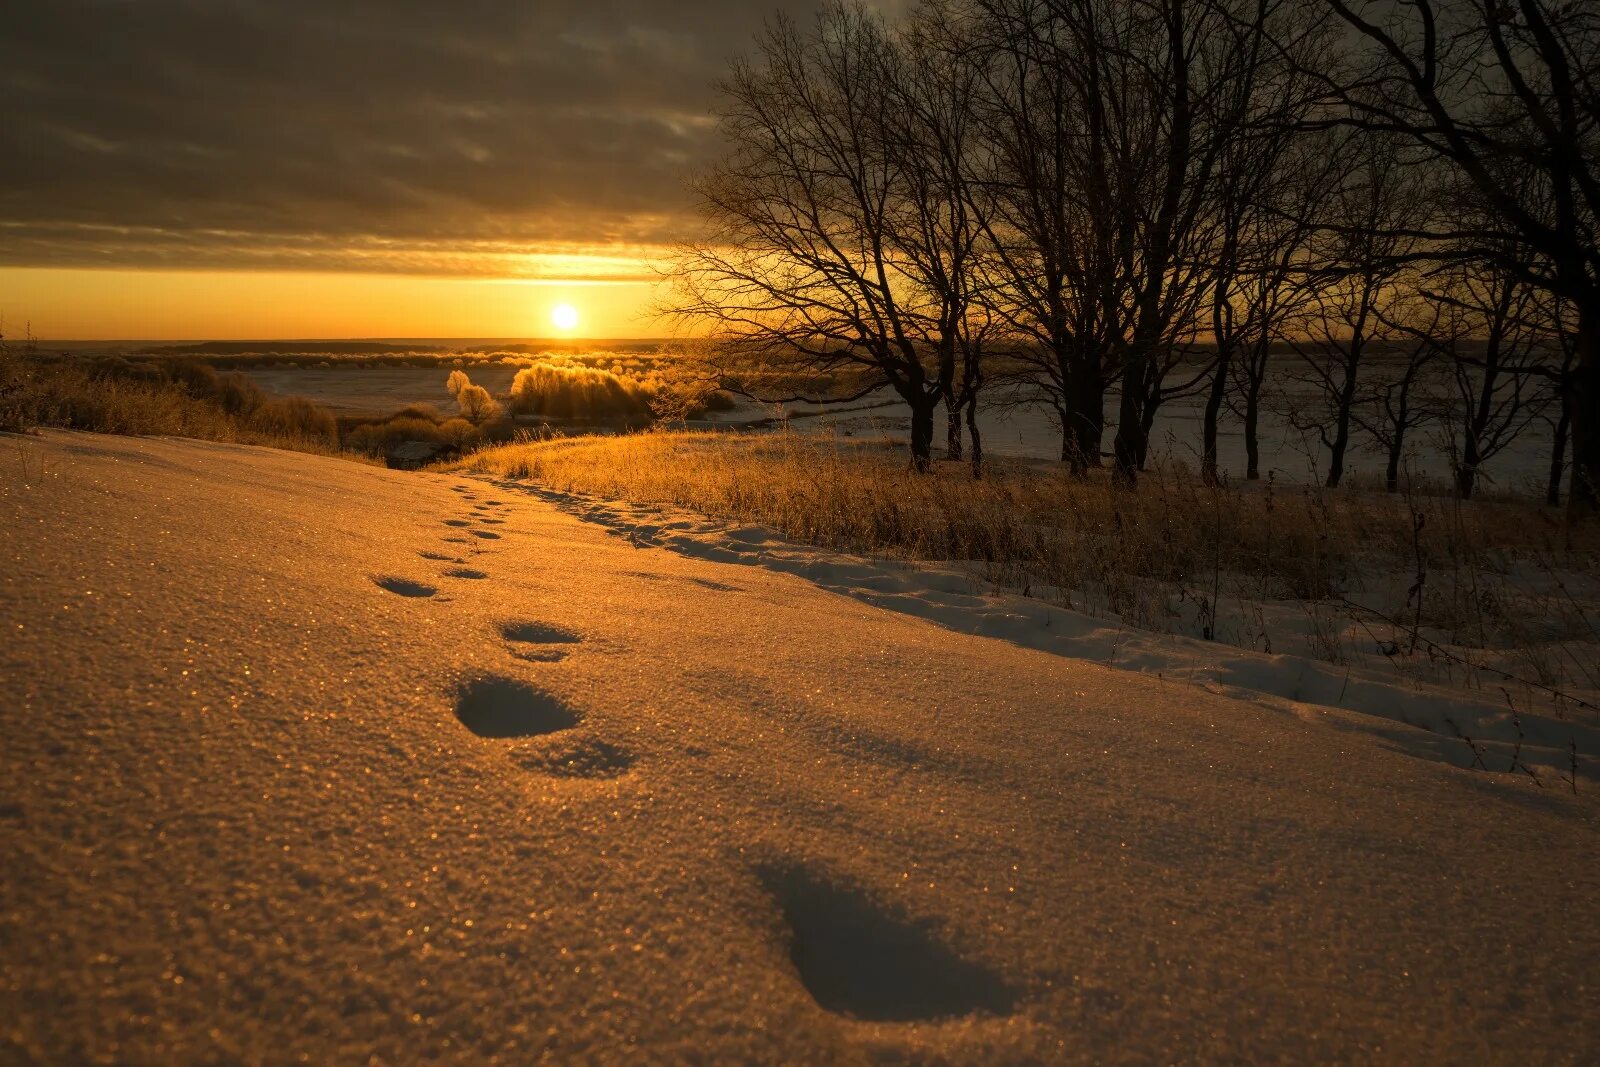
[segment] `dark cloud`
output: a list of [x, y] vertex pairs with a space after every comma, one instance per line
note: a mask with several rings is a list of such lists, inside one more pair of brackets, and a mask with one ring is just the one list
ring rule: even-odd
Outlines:
[[777, 0], [634, 0], [25, 0], [6, 9], [0, 49], [0, 264], [19, 265], [271, 266], [442, 271], [516, 270], [519, 251], [565, 250], [570, 243], [649, 246], [682, 227], [685, 173], [716, 149], [712, 87], [732, 55], [744, 51]]

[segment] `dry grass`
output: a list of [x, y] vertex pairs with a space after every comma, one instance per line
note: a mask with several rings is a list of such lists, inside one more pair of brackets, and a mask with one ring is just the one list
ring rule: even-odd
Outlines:
[[157, 370], [113, 365], [81, 366], [62, 361], [42, 362], [14, 353], [0, 354], [0, 396], [4, 396], [4, 419], [0, 428], [16, 432], [35, 426], [50, 426], [116, 434], [176, 436], [259, 445], [327, 455], [340, 454], [336, 422], [327, 411], [301, 398], [269, 398], [241, 375], [217, 374], [202, 365], [186, 364]]
[[1182, 471], [1155, 470], [1132, 493], [1114, 490], [1104, 478], [1079, 482], [1052, 464], [996, 463], [982, 481], [974, 481], [963, 464], [938, 464], [928, 477], [911, 473], [901, 456], [877, 442], [793, 433], [742, 435], [707, 432], [655, 432], [521, 442], [476, 453], [461, 460], [458, 467], [532, 480], [566, 491], [686, 507], [713, 517], [772, 526], [793, 539], [834, 549], [924, 560], [981, 560], [1002, 569], [997, 578], [1021, 579], [1023, 571], [1042, 571], [1062, 586], [1075, 586], [1117, 570], [1180, 581], [1223, 563], [1224, 569], [1271, 573], [1287, 596], [1318, 599], [1343, 585], [1351, 569], [1373, 553], [1405, 562], [1412, 554], [1412, 506], [1427, 512], [1426, 547], [1444, 557], [1494, 549], [1560, 553], [1564, 531], [1551, 512], [1523, 504], [1475, 504], [1295, 488], [1208, 489]]
[[[1550, 642], [1595, 640], [1594, 603], [1545, 580], [1549, 596], [1527, 597], [1527, 572], [1594, 579], [1600, 547], [1592, 530], [1571, 547], [1557, 514], [1534, 504], [1277, 487], [1207, 488], [1182, 468], [1153, 470], [1135, 493], [1113, 489], [1103, 477], [1079, 482], [1051, 463], [997, 463], [976, 483], [961, 464], [941, 463], [926, 477], [910, 472], [902, 454], [879, 443], [817, 435], [656, 432], [527, 441], [470, 454], [451, 467], [535, 481], [557, 490], [688, 509], [716, 519], [773, 527], [791, 540], [847, 552], [918, 561], [960, 561], [999, 586], [1150, 629], [1188, 633], [1267, 650], [1286, 650], [1262, 613], [1288, 605], [1321, 625], [1295, 636], [1325, 658], [1344, 662], [1343, 632], [1363, 633], [1355, 602], [1378, 606], [1452, 646], [1499, 649], [1526, 658], [1539, 643], [1526, 636], [1535, 623]], [[1541, 672], [1592, 686], [1598, 681], [1574, 662]]]

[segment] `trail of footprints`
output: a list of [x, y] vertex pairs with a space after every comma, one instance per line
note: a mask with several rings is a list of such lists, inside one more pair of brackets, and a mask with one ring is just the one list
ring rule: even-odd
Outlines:
[[[780, 859], [756, 865], [753, 873], [781, 917], [794, 976], [821, 1009], [845, 1018], [882, 1023], [929, 1021], [1011, 1013], [1020, 995], [998, 973], [962, 957], [921, 925], [875, 901], [865, 889], [818, 869]], [[527, 771], [563, 779], [615, 779], [629, 772], [634, 761], [630, 753], [594, 735], [584, 724], [584, 714], [554, 694], [514, 675], [486, 672], [464, 680], [452, 693], [457, 721], [477, 737], [506, 743], [510, 762]], [[497, 630], [509, 655], [534, 664], [561, 662], [582, 640], [580, 634], [532, 619], [502, 622]], [[496, 499], [479, 502], [466, 485], [452, 489], [472, 504], [472, 518], [444, 520], [455, 533], [443, 541], [478, 549], [477, 542], [501, 539], [499, 534], [480, 527], [505, 523], [493, 513], [505, 505]], [[446, 552], [424, 550], [418, 556], [431, 562], [451, 564], [441, 574], [456, 580], [484, 580], [489, 574]], [[439, 592], [435, 585], [396, 576], [374, 576], [373, 581], [387, 591], [403, 597], [428, 598]]]
[[[619, 777], [631, 768], [634, 758], [624, 750], [598, 737], [583, 726], [584, 714], [548, 691], [511, 675], [484, 672], [461, 683], [452, 694], [457, 721], [477, 737], [506, 742], [510, 761], [524, 770], [558, 778], [579, 779], [606, 779]], [[537, 621], [515, 620], [502, 623], [497, 629], [508, 653], [525, 662], [545, 664], [559, 662], [583, 639], [571, 631]], [[467, 485], [451, 488], [472, 506], [468, 517], [445, 519], [442, 524], [452, 532], [441, 539], [447, 544], [470, 546], [470, 553], [481, 553], [480, 543], [501, 540], [502, 534], [482, 527], [505, 525], [505, 519], [495, 514], [507, 505], [497, 498], [480, 501]], [[442, 569], [442, 578], [478, 582], [491, 576], [463, 556], [425, 549], [417, 554], [426, 561], [451, 565]], [[439, 586], [398, 576], [378, 575], [372, 579], [379, 587], [402, 597], [429, 598], [439, 593]]]

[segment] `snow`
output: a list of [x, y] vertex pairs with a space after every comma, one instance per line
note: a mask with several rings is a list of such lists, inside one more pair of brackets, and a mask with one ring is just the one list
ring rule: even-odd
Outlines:
[[[785, 542], [777, 531], [755, 526], [731, 526], [681, 511], [597, 499], [509, 482], [498, 483], [509, 491], [531, 492], [638, 545], [658, 546], [694, 558], [751, 565], [802, 576], [818, 585], [878, 607], [915, 616], [963, 633], [997, 638], [1026, 647], [1126, 670], [1183, 680], [1184, 684], [1313, 716], [1326, 707], [1366, 713], [1365, 727], [1388, 737], [1390, 723], [1401, 723], [1438, 736], [1425, 737], [1408, 730], [1398, 736], [1420, 754], [1470, 768], [1493, 760], [1520, 773], [1570, 778], [1577, 752], [1577, 773], [1600, 779], [1600, 716], [1557, 708], [1547, 715], [1454, 689], [1420, 683], [1392, 669], [1339, 665], [1305, 655], [1269, 654], [1170, 634], [1154, 633], [993, 588], [975, 576], [973, 567], [919, 565], [843, 555]], [[1304, 619], [1305, 605], [1288, 602], [1262, 607], [1263, 623], [1284, 641]]]
[[1399, 721], [1437, 713], [1426, 694], [1387, 714], [1388, 695], [1281, 656], [1192, 656], [1186, 646], [981, 592], [959, 569], [922, 571], [805, 551], [755, 527], [713, 532], [679, 516], [598, 510], [515, 486], [229, 445], [54, 433], [7, 441], [0, 491], [6, 581], [0, 587], [0, 849], [0, 1060], [61, 1062], [687, 1060], [725, 1062], [1580, 1061], [1600, 1044], [1600, 934], [1586, 918], [1600, 889], [1594, 786], [1455, 767], [1457, 743]]

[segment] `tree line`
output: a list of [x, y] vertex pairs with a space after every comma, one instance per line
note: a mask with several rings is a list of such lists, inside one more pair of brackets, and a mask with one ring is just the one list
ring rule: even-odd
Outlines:
[[1225, 419], [1242, 422], [1249, 479], [1260, 476], [1260, 428], [1270, 368], [1291, 373], [1324, 402], [1285, 414], [1323, 445], [1328, 485], [1338, 485], [1357, 429], [1386, 448], [1392, 486], [1410, 434], [1427, 421], [1448, 423], [1458, 492], [1470, 496], [1483, 463], [1509, 443], [1548, 397], [1554, 433], [1550, 493], [1581, 515], [1600, 505], [1600, 172], [1600, 10], [1585, 2], [1448, 0], [924, 0], [893, 21], [860, 4], [834, 3], [808, 25], [778, 17], [725, 81], [720, 120], [728, 150], [695, 184], [706, 227], [677, 255], [675, 312], [715, 323], [724, 349], [794, 375], [783, 399], [841, 399], [888, 387], [910, 407], [912, 465], [928, 468], [942, 407], [948, 452], [982, 466], [978, 398], [1046, 402], [1061, 428], [1061, 459], [1080, 475], [1101, 463], [1113, 396], [1112, 478], [1132, 487], [1146, 463], [1155, 414], [1177, 396], [1203, 396], [1201, 471], [1218, 480], [1217, 438]]

